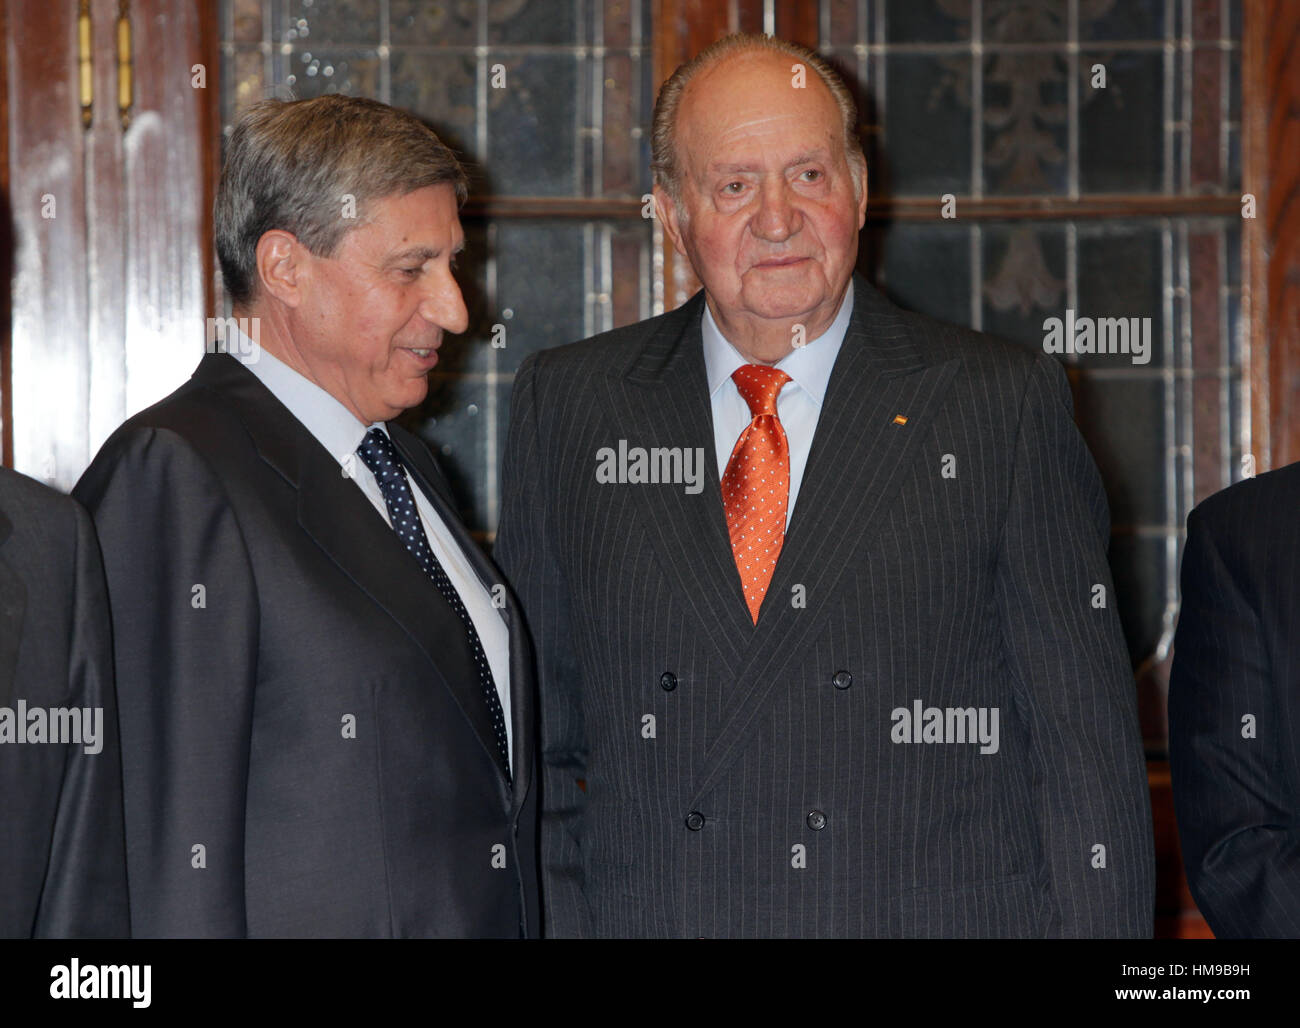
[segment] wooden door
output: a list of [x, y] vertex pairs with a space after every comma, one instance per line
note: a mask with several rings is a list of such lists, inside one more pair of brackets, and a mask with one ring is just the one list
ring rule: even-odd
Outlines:
[[11, 262], [0, 396], [5, 463], [62, 489], [70, 489], [105, 438], [126, 418], [184, 382], [201, 354], [213, 275], [210, 218], [214, 168], [215, 25], [209, 0], [5, 0], [4, 87], [6, 154], [4, 165], [6, 254]]

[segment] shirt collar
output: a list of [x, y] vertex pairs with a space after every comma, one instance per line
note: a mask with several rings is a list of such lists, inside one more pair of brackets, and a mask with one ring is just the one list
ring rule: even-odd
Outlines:
[[[386, 426], [380, 422], [370, 426], [364, 425], [337, 399], [321, 387], [269, 353], [264, 347], [256, 347], [257, 359], [250, 362], [241, 361], [307, 429], [342, 466], [357, 451], [369, 428], [376, 427], [386, 432]], [[232, 359], [240, 359], [232, 353]]]
[[[821, 407], [833, 367], [847, 330], [853, 311], [854, 286], [851, 278], [835, 320], [822, 335], [797, 348], [775, 365], [784, 372]], [[709, 393], [712, 397], [738, 368], [749, 363], [722, 334], [706, 303], [701, 328]]]

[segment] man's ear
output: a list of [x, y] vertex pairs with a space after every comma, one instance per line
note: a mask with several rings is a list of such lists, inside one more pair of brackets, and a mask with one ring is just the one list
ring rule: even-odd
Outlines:
[[684, 258], [690, 259], [683, 247], [677, 207], [665, 189], [656, 183], [653, 187], [653, 193], [656, 209], [656, 216], [672, 244], [675, 251]]
[[310, 270], [306, 266], [311, 255], [292, 233], [279, 229], [273, 229], [263, 233], [256, 246], [256, 266], [259, 282], [259, 290], [290, 307], [297, 307], [302, 299], [301, 289], [305, 278], [310, 277]]

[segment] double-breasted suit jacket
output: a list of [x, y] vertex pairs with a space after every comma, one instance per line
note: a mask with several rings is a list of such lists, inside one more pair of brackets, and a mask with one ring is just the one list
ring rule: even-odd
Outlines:
[[[853, 314], [830, 379], [793, 516], [756, 626], [746, 607], [723, 512], [701, 338], [702, 294], [667, 315], [528, 358], [516, 378], [497, 558], [520, 597], [539, 657], [543, 760], [543, 887], [547, 934], [566, 936], [1147, 936], [1152, 929], [1153, 859], [1150, 812], [1132, 678], [1107, 565], [1108, 511], [1099, 476], [1073, 421], [1065, 374], [1050, 358], [899, 310], [857, 279]], [[642, 449], [660, 461], [658, 473], [601, 470], [601, 451]], [[672, 450], [699, 450], [703, 488], [672, 480]]]

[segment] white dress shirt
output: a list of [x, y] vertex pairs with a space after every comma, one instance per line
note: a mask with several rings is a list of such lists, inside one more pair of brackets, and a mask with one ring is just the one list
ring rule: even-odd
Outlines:
[[[777, 398], [777, 415], [785, 431], [789, 447], [790, 479], [786, 525], [788, 530], [805, 469], [830, 376], [852, 316], [854, 291], [851, 279], [836, 317], [825, 333], [794, 350], [775, 365], [792, 379], [783, 386]], [[740, 367], [749, 363], [722, 334], [706, 304], [702, 324], [703, 347], [711, 405], [719, 480], [723, 477], [728, 462], [740, 435], [753, 419], [750, 409], [731, 376]]]
[[[241, 339], [239, 352], [258, 354], [255, 362], [243, 362], [340, 465], [340, 474], [346, 471], [391, 529], [387, 506], [377, 480], [356, 451], [371, 427], [387, 432], [385, 424], [364, 425], [328, 392], [247, 339]], [[429, 545], [463, 602], [476, 629], [494, 679], [503, 712], [512, 765], [513, 749], [509, 680], [509, 632], [501, 610], [493, 606], [491, 595], [458, 543], [424, 493], [406, 471]]]

